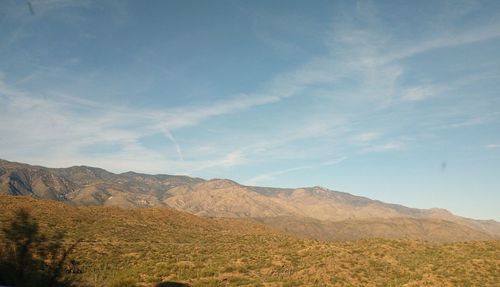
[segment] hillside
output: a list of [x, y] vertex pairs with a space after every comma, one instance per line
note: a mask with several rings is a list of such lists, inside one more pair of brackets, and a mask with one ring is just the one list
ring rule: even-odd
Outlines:
[[360, 220], [328, 221], [320, 220], [309, 218], [285, 217], [269, 217], [265, 218], [255, 218], [255, 221], [269, 225], [294, 235], [305, 238], [324, 240], [354, 240], [372, 238], [386, 238], [415, 239], [439, 242], [446, 242], [476, 240], [485, 240], [494, 239], [495, 237], [489, 234], [479, 231], [468, 226], [451, 221], [428, 218], [413, 218], [409, 217], [364, 219]]
[[74, 275], [74, 279], [83, 284], [95, 286], [118, 286], [125, 284], [139, 283], [145, 285], [161, 282], [182, 282], [197, 286], [410, 286], [493, 286], [500, 281], [500, 241], [476, 241], [446, 244], [438, 244], [409, 240], [365, 240], [342, 242], [325, 242], [295, 238], [265, 226], [239, 219], [204, 218], [166, 208], [158, 209], [124, 209], [113, 207], [77, 207], [53, 201], [41, 200], [23, 196], [0, 196], [0, 227], [4, 227], [20, 207], [28, 210], [39, 223], [42, 230], [47, 232], [66, 231], [66, 245], [83, 238], [72, 254], [72, 259], [78, 260], [82, 273]]
[[98, 168], [82, 166], [56, 169], [11, 162], [0, 160], [0, 193], [14, 195], [24, 195], [55, 200], [77, 205], [99, 205], [125, 207], [169, 207], [201, 216], [236, 218], [250, 218], [300, 236], [326, 240], [374, 238], [406, 238], [442, 241], [483, 240], [500, 238], [500, 223], [494, 221], [474, 220], [456, 216], [443, 209], [417, 209], [383, 202], [319, 187], [288, 189], [244, 186], [230, 180], [220, 179], [206, 180], [184, 176], [138, 174], [133, 172], [114, 174]]

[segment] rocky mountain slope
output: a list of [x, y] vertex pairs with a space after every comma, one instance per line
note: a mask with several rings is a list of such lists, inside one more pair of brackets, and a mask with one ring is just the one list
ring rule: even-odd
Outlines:
[[445, 210], [439, 209], [416, 209], [394, 204], [390, 204], [320, 187], [289, 189], [243, 186], [233, 181], [222, 179], [206, 180], [184, 176], [160, 175], [150, 175], [131, 172], [116, 174], [97, 168], [82, 166], [54, 169], [0, 160], [0, 193], [14, 195], [24, 195], [61, 201], [78, 205], [109, 205], [123, 207], [169, 207], [201, 216], [216, 217], [251, 218], [298, 235], [321, 239], [354, 239], [374, 237], [391, 238], [408, 238], [445, 241], [500, 238], [500, 223], [494, 221], [474, 220], [456, 216]]

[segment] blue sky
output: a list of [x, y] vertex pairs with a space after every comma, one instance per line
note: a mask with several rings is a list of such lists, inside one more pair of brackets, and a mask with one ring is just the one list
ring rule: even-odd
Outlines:
[[2, 0], [0, 6], [0, 158], [54, 167], [81, 165], [98, 166], [116, 172], [133, 171], [151, 173], [184, 174], [206, 178], [229, 178], [244, 184], [283, 187], [322, 186], [385, 201], [423, 208], [442, 207], [462, 216], [500, 220], [500, 16], [500, 1], [273, 1], [102, 1], [32, 0], [33, 15], [25, 1]]

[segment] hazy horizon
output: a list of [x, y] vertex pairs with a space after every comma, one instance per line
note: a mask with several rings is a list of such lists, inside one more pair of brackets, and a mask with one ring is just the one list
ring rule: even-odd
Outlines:
[[458, 215], [474, 218], [500, 220], [500, 94], [500, 1], [423, 1], [416, 3], [389, 1], [147, 1], [104, 1], [34, 0], [29, 2], [8, 0], [0, 3], [0, 159], [54, 167], [89, 165], [119, 173], [131, 170], [144, 173], [181, 174], [204, 178], [226, 178], [248, 185], [279, 187], [321, 186], [383, 201], [418, 208], [445, 208]]

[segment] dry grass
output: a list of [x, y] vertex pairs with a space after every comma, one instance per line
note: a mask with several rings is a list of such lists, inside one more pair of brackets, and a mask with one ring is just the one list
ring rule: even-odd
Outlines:
[[103, 207], [75, 207], [56, 202], [22, 197], [0, 196], [0, 225], [4, 226], [9, 221], [15, 210], [26, 207], [38, 221], [45, 232], [66, 231], [67, 244], [83, 238], [72, 256], [80, 262], [82, 273], [74, 276], [81, 284], [98, 286], [145, 285], [168, 281], [183, 282], [196, 286], [496, 286], [500, 280], [500, 241], [483, 241], [443, 244], [435, 244], [419, 241], [378, 239], [340, 242], [327, 242], [299, 239], [279, 232], [265, 226], [243, 220], [202, 218], [168, 209], [123, 209]]

